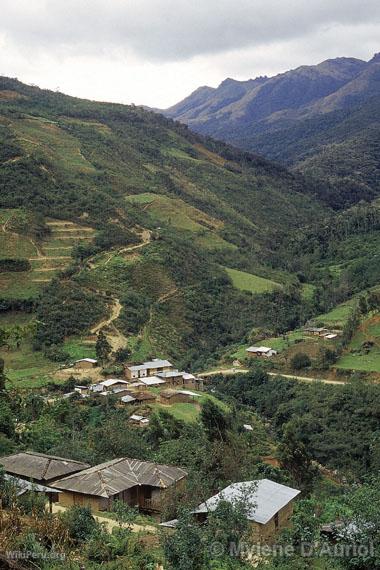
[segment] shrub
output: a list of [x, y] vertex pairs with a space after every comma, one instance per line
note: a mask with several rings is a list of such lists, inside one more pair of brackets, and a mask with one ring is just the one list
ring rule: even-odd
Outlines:
[[79, 543], [85, 542], [92, 537], [99, 526], [92, 514], [89, 507], [73, 506], [64, 513], [62, 514], [62, 518], [67, 528], [69, 534], [72, 539]]
[[302, 369], [307, 368], [311, 365], [311, 361], [309, 356], [305, 353], [299, 352], [292, 357], [291, 362], [291, 367], [295, 370], [300, 370]]

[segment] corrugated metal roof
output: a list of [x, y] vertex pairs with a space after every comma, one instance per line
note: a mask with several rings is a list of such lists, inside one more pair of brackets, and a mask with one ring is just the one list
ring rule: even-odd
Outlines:
[[215, 510], [220, 501], [224, 500], [233, 502], [243, 500], [246, 504], [248, 500], [251, 504], [246, 517], [250, 520], [261, 524], [265, 524], [278, 512], [299, 494], [300, 491], [275, 482], [267, 479], [262, 480], [234, 483], [227, 487], [222, 491], [197, 507], [192, 513], [205, 513]]
[[136, 399], [136, 398], [130, 395], [126, 395], [121, 398], [121, 402], [126, 403], [131, 403], [137, 400]]
[[98, 362], [96, 359], [88, 358], [82, 358], [84, 359], [80, 359], [75, 361], [76, 363], [81, 362], [87, 362], [92, 363], [94, 364]]
[[263, 346], [257, 347], [252, 346], [247, 349], [246, 350], [246, 351], [251, 352], [268, 352], [272, 350], [271, 348]]
[[147, 485], [160, 488], [166, 488], [179, 480], [184, 478], [187, 474], [183, 469], [177, 467], [165, 465], [160, 465], [149, 462], [126, 458], [120, 458], [96, 466], [74, 475], [72, 475], [54, 483], [53, 486], [59, 489], [108, 498], [123, 491], [138, 485]]
[[17, 488], [17, 496], [20, 496], [29, 491], [45, 493], [62, 493], [57, 489], [51, 487], [45, 486], [21, 479], [17, 477], [12, 476], [8, 474], [4, 474], [5, 480], [9, 482]]
[[180, 372], [177, 370], [172, 370], [168, 371], [165, 371], [159, 372], [158, 371], [157, 376], [161, 378], [165, 378], [182, 377], [184, 373], [185, 372]]
[[165, 381], [155, 376], [151, 376], [153, 377], [149, 377], [141, 378], [141, 382], [145, 385], [147, 386], [151, 386], [165, 384]]
[[174, 366], [167, 360], [155, 359], [151, 360], [153, 361], [144, 362], [144, 363], [140, 365], [136, 365], [128, 366], [127, 368], [131, 371], [137, 371], [147, 369], [170, 367]]
[[130, 383], [125, 380], [117, 379], [108, 379], [98, 383], [98, 385], [101, 385], [105, 387], [109, 387], [114, 385], [117, 384], [123, 384], [127, 385]]
[[5, 471], [10, 474], [40, 481], [47, 481], [89, 468], [88, 464], [69, 459], [32, 452], [21, 452], [5, 457], [0, 457], [0, 464], [3, 465]]

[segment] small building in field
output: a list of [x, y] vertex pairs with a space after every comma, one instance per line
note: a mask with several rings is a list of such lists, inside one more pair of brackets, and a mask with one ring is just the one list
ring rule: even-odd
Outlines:
[[49, 484], [67, 475], [87, 469], [89, 465], [85, 463], [69, 459], [28, 451], [14, 454], [0, 458], [0, 465], [3, 466], [5, 473], [43, 485]]
[[58, 481], [54, 483], [54, 487], [62, 491], [59, 496], [59, 503], [67, 507], [74, 505], [88, 506], [94, 511], [111, 510], [115, 500], [121, 501], [133, 507], [137, 507], [144, 512], [158, 512], [162, 510], [167, 489], [181, 486], [185, 481], [187, 474], [183, 469], [167, 465], [163, 465], [126, 458], [119, 458], [96, 466]]
[[250, 522], [254, 539], [259, 543], [274, 544], [278, 535], [283, 529], [289, 527], [291, 523], [290, 519], [293, 513], [294, 502], [300, 491], [267, 479], [262, 480], [234, 483], [229, 486], [197, 507], [193, 512], [194, 515], [199, 522], [206, 522], [208, 513], [215, 510], [221, 500], [232, 502], [243, 501], [247, 506], [247, 517]]
[[78, 369], [91, 369], [97, 367], [98, 363], [99, 362], [95, 359], [89, 358], [83, 358], [85, 359], [80, 359], [78, 360], [74, 363], [74, 367]]
[[319, 337], [323, 336], [329, 332], [328, 329], [327, 329], [323, 327], [306, 327], [303, 329], [305, 333], [306, 333], [313, 336], [319, 336]]
[[154, 393], [147, 391], [140, 391], [132, 394], [136, 401], [135, 403], [138, 404], [143, 403], [147, 404], [156, 402], [157, 397]]
[[133, 380], [157, 375], [159, 372], [163, 372], [168, 371], [173, 369], [173, 365], [167, 360], [157, 359], [152, 360], [139, 365], [127, 365], [125, 368], [125, 375], [128, 380]]
[[133, 425], [140, 427], [148, 427], [150, 422], [149, 418], [136, 414], [132, 414], [134, 415], [131, 415], [128, 421]]
[[127, 394], [121, 397], [121, 402], [124, 404], [132, 404], [137, 402], [136, 398], [130, 394]]
[[96, 384], [90, 385], [90, 390], [93, 392], [107, 392], [111, 393], [117, 390], [121, 389], [126, 390], [130, 384], [126, 381], [121, 379], [108, 379], [100, 382]]
[[249, 356], [261, 358], [261, 357], [268, 358], [277, 355], [277, 351], [269, 347], [261, 346], [257, 347], [253, 346], [246, 349], [246, 351]]
[[194, 403], [195, 400], [200, 397], [200, 395], [190, 391], [184, 390], [180, 390], [169, 389], [160, 391], [160, 403], [167, 405], [172, 405], [176, 403]]

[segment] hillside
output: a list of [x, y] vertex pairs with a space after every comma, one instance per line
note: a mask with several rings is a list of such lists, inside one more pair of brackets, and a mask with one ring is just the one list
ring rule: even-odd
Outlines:
[[1, 213], [0, 308], [5, 331], [2, 354], [14, 380], [27, 379], [69, 357], [94, 354], [94, 336], [103, 327], [114, 351], [128, 344], [134, 359], [162, 354], [192, 364], [215, 357], [220, 349], [244, 336], [255, 320], [251, 296], [256, 293], [286, 294], [283, 288], [298, 280], [271, 261], [284, 237], [295, 229], [321, 220], [326, 211], [314, 198], [315, 188], [301, 176], [260, 158], [194, 134], [185, 127], [141, 108], [86, 101], [28, 86], [12, 79], [0, 78], [0, 201]]
[[320, 196], [336, 209], [358, 202], [362, 199], [370, 200], [380, 193], [378, 178], [379, 158], [380, 58], [378, 54], [368, 62], [351, 58], [340, 58], [325, 61], [315, 66], [304, 66], [270, 78], [264, 77], [242, 82], [227, 79], [216, 89], [205, 87], [199, 89], [183, 101], [164, 111], [165, 115], [187, 124], [196, 131], [229, 142], [243, 149], [255, 152], [293, 167], [297, 171], [330, 184], [330, 190]]

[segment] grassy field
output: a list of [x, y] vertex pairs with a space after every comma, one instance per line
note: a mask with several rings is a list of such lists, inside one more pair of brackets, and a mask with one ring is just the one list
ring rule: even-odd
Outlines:
[[232, 281], [234, 287], [240, 290], [247, 291], [253, 293], [262, 293], [276, 289], [280, 288], [281, 285], [273, 281], [242, 271], [225, 267], [225, 269]]
[[[164, 405], [158, 402], [151, 405], [152, 410], [158, 411], [160, 410], [164, 410], [172, 414], [177, 419], [187, 422], [195, 422], [198, 420], [202, 404], [204, 404], [206, 400], [211, 400], [225, 412], [229, 411], [228, 406], [210, 394], [206, 394], [203, 392], [198, 392], [194, 390], [190, 390], [193, 392], [199, 394], [199, 398], [195, 398], [195, 403], [177, 403], [170, 406]], [[159, 389], [155, 392], [159, 393]]]
[[81, 338], [71, 338], [64, 343], [64, 351], [68, 353], [73, 361], [78, 360], [82, 358], [96, 358], [95, 345], [89, 344], [84, 343]]
[[357, 299], [353, 298], [339, 305], [327, 313], [318, 316], [316, 320], [317, 322], [322, 324], [325, 326], [330, 327], [343, 328], [349, 317], [355, 303]]
[[306, 340], [310, 339], [301, 331], [296, 331], [291, 332], [286, 335], [279, 337], [275, 337], [262, 340], [254, 343], [248, 344], [243, 345], [230, 355], [230, 358], [235, 359], [242, 360], [247, 357], [246, 349], [250, 346], [254, 345], [259, 346], [266, 346], [274, 349], [280, 352], [285, 350], [300, 341]]
[[50, 361], [44, 357], [42, 353], [33, 351], [29, 343], [23, 343], [20, 350], [1, 351], [0, 356], [4, 359], [6, 375], [10, 382], [12, 384], [19, 388], [36, 388], [45, 385], [50, 379], [45, 376], [57, 368], [57, 364]]
[[[364, 320], [349, 344], [348, 351], [337, 361], [336, 368], [369, 372], [376, 372], [380, 373], [380, 315], [375, 315]], [[363, 343], [370, 342], [373, 344], [368, 351], [363, 348]]]
[[364, 355], [360, 354], [346, 354], [340, 358], [335, 367], [335, 368], [347, 370], [354, 370], [368, 372], [376, 372], [380, 373], [380, 350], [377, 346], [377, 348], [371, 349], [369, 353]]

